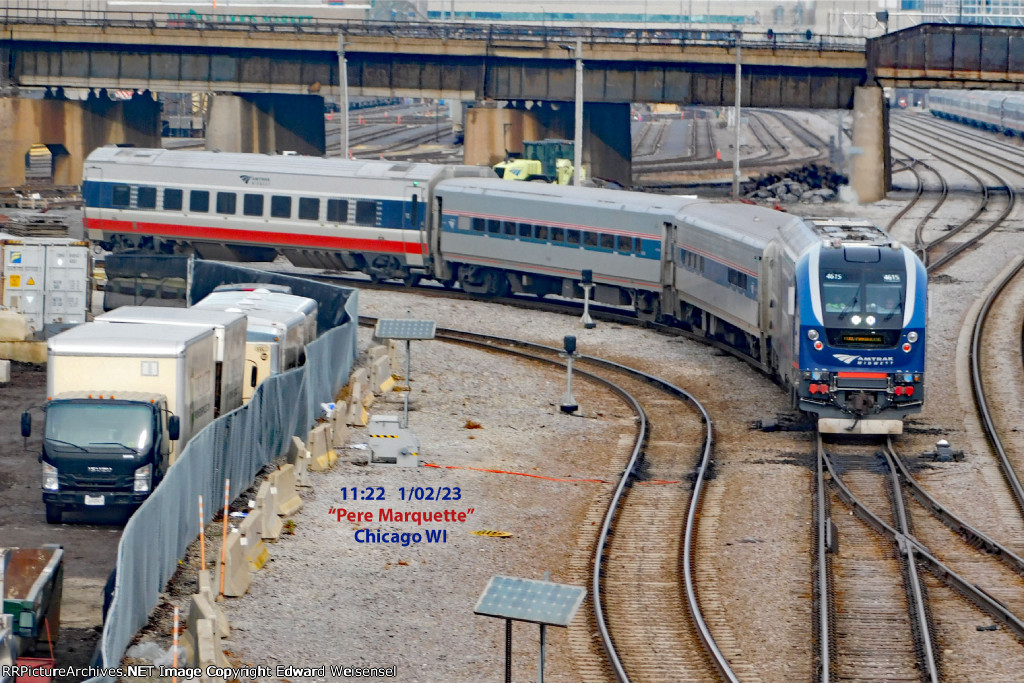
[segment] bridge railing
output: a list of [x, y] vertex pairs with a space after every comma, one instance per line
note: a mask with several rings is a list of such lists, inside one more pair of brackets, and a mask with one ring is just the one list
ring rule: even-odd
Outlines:
[[216, 13], [94, 10], [85, 5], [75, 9], [54, 9], [36, 5], [8, 5], [0, 7], [0, 22], [7, 25], [27, 24], [176, 29], [309, 34], [478, 41], [490, 44], [511, 42], [557, 44], [579, 37], [587, 44], [616, 44], [731, 47], [739, 40], [742, 47], [795, 50], [864, 52], [865, 40], [859, 37], [814, 35], [809, 38], [805, 33], [773, 33], [744, 29], [646, 28], [603, 26], [554, 26], [453, 22], [397, 22], [327, 19], [313, 16], [263, 15]]

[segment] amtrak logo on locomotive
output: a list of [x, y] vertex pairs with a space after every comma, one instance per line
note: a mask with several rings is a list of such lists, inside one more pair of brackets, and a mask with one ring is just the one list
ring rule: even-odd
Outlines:
[[841, 354], [832, 354], [836, 359], [848, 365], [856, 361], [858, 366], [871, 366], [892, 365], [894, 361], [892, 356], [869, 357], [869, 358], [857, 355]]
[[255, 176], [244, 174], [239, 176], [245, 184], [256, 186], [265, 186], [269, 185], [270, 181], [269, 177], [261, 176]]

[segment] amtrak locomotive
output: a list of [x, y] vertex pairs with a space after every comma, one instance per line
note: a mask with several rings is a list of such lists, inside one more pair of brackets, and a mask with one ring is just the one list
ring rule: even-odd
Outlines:
[[297, 265], [364, 272], [375, 279], [401, 279], [410, 284], [424, 276], [487, 298], [515, 293], [580, 297], [583, 270], [592, 270], [597, 302], [632, 307], [642, 319], [666, 321], [728, 344], [760, 361], [790, 392], [793, 405], [816, 416], [823, 432], [900, 433], [904, 416], [922, 410], [927, 275], [916, 255], [867, 222], [846, 219], [812, 220], [746, 204], [608, 190], [498, 180], [485, 168], [426, 164], [106, 147], [94, 151], [85, 162], [85, 222], [91, 239], [109, 249], [140, 248], [233, 260], [270, 260], [281, 254]]

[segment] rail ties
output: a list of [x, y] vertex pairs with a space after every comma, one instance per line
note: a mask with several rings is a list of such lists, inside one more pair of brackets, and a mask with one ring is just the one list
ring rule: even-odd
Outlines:
[[[825, 671], [821, 680], [865, 681], [890, 680], [920, 681], [922, 671], [928, 672], [929, 680], [938, 681], [931, 642], [924, 596], [916, 573], [915, 548], [906, 543], [904, 534], [893, 529], [892, 521], [901, 519], [899, 499], [891, 499], [886, 477], [880, 475], [875, 457], [855, 452], [831, 456], [826, 452], [819, 436], [817, 442], [818, 454], [838, 497], [851, 507], [864, 524], [848, 515], [833, 516], [832, 520], [838, 533], [838, 551], [832, 557], [832, 585], [834, 606], [834, 643], [830, 638], [828, 650], [820, 647], [818, 657], [834, 669]], [[819, 612], [819, 640], [826, 624]], [[886, 535], [897, 543], [898, 553], [886, 539]]]

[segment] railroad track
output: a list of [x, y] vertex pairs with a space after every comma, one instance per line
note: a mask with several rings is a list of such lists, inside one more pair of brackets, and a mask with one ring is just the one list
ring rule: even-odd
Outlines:
[[[817, 550], [815, 560], [815, 586], [819, 671], [819, 680], [940, 680], [942, 670], [938, 652], [953, 652], [958, 644], [952, 634], [977, 625], [979, 619], [974, 607], [1005, 628], [1008, 636], [999, 643], [1005, 648], [1017, 648], [1024, 635], [1024, 625], [1004, 599], [1020, 605], [1022, 560], [939, 504], [915, 481], [889, 441], [880, 455], [829, 455], [818, 438], [818, 501], [825, 500], [824, 505], [816, 504]], [[836, 496], [876, 533], [875, 540], [864, 543], [844, 515], [830, 514], [830, 506], [823, 490], [827, 484], [834, 488]], [[844, 583], [841, 556], [848, 553], [848, 536], [854, 539], [854, 552], [863, 554], [851, 563], [854, 567], [871, 560], [885, 569], [889, 579], [883, 584], [872, 571], [846, 572], [854, 579]], [[871, 621], [881, 622], [888, 637], [884, 642], [876, 642], [869, 636], [855, 636], [854, 628], [868, 627]], [[921, 506], [931, 514], [918, 516], [913, 524], [902, 494], [909, 487]], [[960, 537], [953, 552], [948, 549], [949, 533], [937, 535], [930, 515], [943, 522]], [[940, 541], [949, 562], [942, 560], [916, 534], [919, 524], [930, 539]], [[856, 589], [855, 599], [867, 591], [868, 609], [850, 609], [849, 585]], [[905, 570], [903, 595], [893, 587], [897, 581], [892, 569], [898, 556]], [[906, 607], [906, 613], [879, 608], [882, 602]], [[917, 576], [917, 567], [928, 569], [933, 577], [926, 580]], [[876, 545], [878, 539], [884, 539], [890, 547]], [[874, 671], [861, 679], [858, 672]], [[867, 662], [862, 659], [867, 652], [873, 656]]]
[[[849, 515], [833, 514], [824, 534], [832, 551], [829, 571], [819, 574], [818, 596], [817, 604], [833, 607], [832, 614], [823, 616], [816, 636], [830, 646], [819, 650], [819, 676], [822, 681], [920, 680], [919, 667], [928, 663], [918, 654], [921, 642], [928, 642], [928, 626], [917, 606], [924, 602], [911, 552], [898, 552], [888, 541], [860, 520]], [[865, 455], [863, 446], [831, 447], [827, 453], [819, 436], [816, 442], [818, 458], [828, 470], [834, 484], [841, 483], [884, 523], [891, 528], [894, 522], [887, 479], [879, 473], [875, 459]], [[838, 503], [839, 494], [833, 494], [821, 509], [826, 512]], [[909, 592], [904, 588], [916, 586], [918, 592]]]
[[[992, 167], [1005, 169], [1020, 174], [1020, 169], [1004, 162], [997, 155], [982, 152], [965, 144], [960, 144], [935, 134], [927, 126], [901, 120], [901, 128], [906, 128], [917, 137], [912, 137], [905, 131], [893, 129], [893, 137], [906, 144], [921, 145], [921, 139], [928, 140], [933, 144], [932, 151], [937, 157], [951, 158], [953, 164], [969, 173], [982, 186], [984, 197], [982, 206], [974, 215], [955, 228], [955, 234], [961, 235], [964, 228], [976, 224], [982, 212], [995, 209], [992, 198], [1005, 196], [1005, 206], [979, 233], [970, 236], [963, 242], [951, 248], [938, 258], [932, 259], [930, 253], [928, 269], [930, 274], [953, 260], [964, 251], [974, 246], [1003, 223], [1016, 207], [1017, 193], [1006, 177], [994, 171]], [[995, 179], [997, 184], [991, 186], [967, 168], [972, 168]], [[964, 159], [965, 153], [981, 159], [981, 163]], [[944, 239], [932, 241], [935, 246], [951, 236], [947, 234]]]
[[[589, 514], [583, 525], [586, 531], [596, 530], [590, 587], [595, 607], [588, 619], [570, 627], [570, 640], [580, 659], [590, 662], [580, 669], [585, 680], [652, 681], [739, 681], [703, 615], [708, 604], [716, 615], [714, 627], [727, 631], [726, 612], [713, 577], [698, 572], [701, 553], [713, 552], [714, 539], [701, 538], [698, 523], [704, 482], [712, 465], [713, 426], [709, 415], [691, 395], [670, 383], [624, 365], [581, 355], [576, 362], [577, 372], [607, 385], [633, 407], [637, 418], [635, 439], [621, 479], [600, 498], [606, 512]], [[507, 351], [558, 365], [557, 348], [453, 330], [437, 330], [438, 339]], [[592, 649], [594, 631], [599, 632], [603, 654], [596, 660]], [[738, 659], [733, 640], [729, 639], [730, 655]]]

